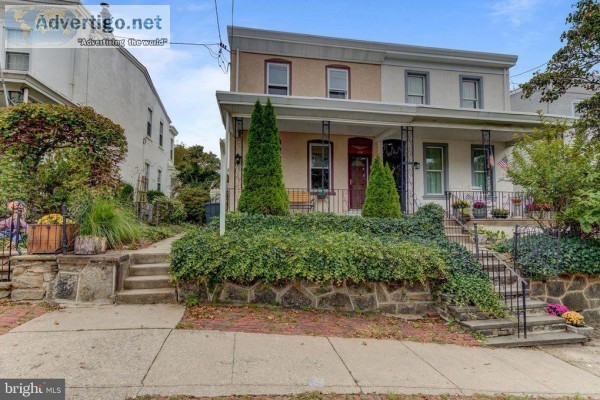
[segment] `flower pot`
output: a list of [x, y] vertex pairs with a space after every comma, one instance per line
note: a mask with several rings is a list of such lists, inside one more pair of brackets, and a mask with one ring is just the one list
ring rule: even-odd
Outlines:
[[[32, 224], [28, 226], [27, 233], [27, 250], [28, 254], [53, 254], [62, 251], [63, 225], [55, 224]], [[75, 224], [65, 224], [66, 233], [67, 251], [73, 251], [75, 238], [78, 236], [79, 229], [79, 225]]]
[[473, 208], [473, 217], [476, 218], [486, 218], [487, 214], [487, 208], [485, 207], [481, 208]]
[[584, 336], [588, 338], [588, 340], [592, 340], [591, 339], [594, 329], [593, 327], [589, 326], [578, 327], [570, 325], [567, 325], [567, 331], [574, 333], [576, 333]]

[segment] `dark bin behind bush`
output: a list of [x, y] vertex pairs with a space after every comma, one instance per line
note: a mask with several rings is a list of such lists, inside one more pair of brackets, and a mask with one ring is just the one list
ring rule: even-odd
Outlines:
[[218, 217], [220, 213], [220, 202], [207, 202], [209, 203], [204, 203], [206, 222], [210, 223], [214, 217]]

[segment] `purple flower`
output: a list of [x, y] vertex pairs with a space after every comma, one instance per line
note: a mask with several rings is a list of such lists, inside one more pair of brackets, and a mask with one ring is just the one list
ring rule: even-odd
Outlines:
[[569, 311], [569, 309], [565, 306], [560, 304], [554, 303], [549, 303], [547, 308], [547, 312], [552, 315], [559, 316]]

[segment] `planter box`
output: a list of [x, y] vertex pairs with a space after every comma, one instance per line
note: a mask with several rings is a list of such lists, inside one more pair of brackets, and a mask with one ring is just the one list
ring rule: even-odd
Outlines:
[[472, 209], [474, 218], [486, 218], [487, 214], [487, 208], [485, 207], [483, 208], [474, 208]]
[[594, 328], [590, 326], [578, 327], [567, 325], [567, 331], [585, 336], [590, 340], [594, 330]]
[[107, 238], [103, 237], [89, 236], [78, 236], [75, 238], [74, 249], [74, 253], [77, 255], [93, 255], [105, 253], [107, 249]]
[[[27, 250], [28, 254], [54, 254], [61, 251], [63, 232], [63, 225], [51, 224], [33, 224], [28, 226], [27, 233]], [[73, 251], [74, 247], [74, 240], [78, 235], [79, 229], [79, 225], [75, 224], [66, 224], [67, 247], [67, 251]]]

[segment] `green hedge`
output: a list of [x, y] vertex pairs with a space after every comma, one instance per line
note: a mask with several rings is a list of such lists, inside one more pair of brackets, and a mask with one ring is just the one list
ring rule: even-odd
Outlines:
[[[560, 261], [557, 265], [558, 251], [557, 240], [546, 235], [535, 235], [520, 239], [519, 258], [521, 267], [526, 274], [535, 279], [543, 279], [562, 274], [573, 274], [577, 273], [595, 275], [600, 275], [600, 239], [588, 239], [584, 240], [574, 237], [561, 237], [560, 242]], [[514, 240], [510, 239], [496, 245], [495, 250], [502, 252], [513, 253]]]

